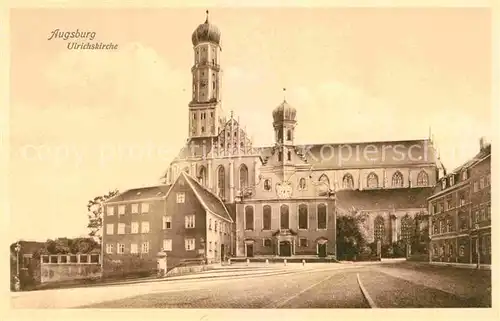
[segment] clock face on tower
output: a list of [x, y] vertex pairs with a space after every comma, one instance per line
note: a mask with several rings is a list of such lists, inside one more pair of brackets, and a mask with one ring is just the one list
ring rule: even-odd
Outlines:
[[276, 191], [278, 198], [282, 198], [280, 199], [286, 198], [290, 198], [292, 195], [293, 190], [292, 186], [290, 182], [281, 182], [276, 184]]

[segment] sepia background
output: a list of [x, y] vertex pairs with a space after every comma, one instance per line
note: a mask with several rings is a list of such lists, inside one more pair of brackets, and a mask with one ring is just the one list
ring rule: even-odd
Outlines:
[[[10, 150], [9, 203], [10, 207], [9, 242], [20, 238], [42, 240], [60, 235], [77, 236], [86, 234], [86, 204], [89, 199], [115, 188], [154, 184], [183, 143], [178, 137], [187, 131], [187, 104], [190, 99], [190, 68], [192, 64], [191, 34], [194, 26], [205, 21], [204, 7], [192, 8], [77, 10], [43, 9], [14, 10], [10, 12]], [[283, 99], [283, 87], [287, 87], [286, 100], [298, 110], [297, 142], [304, 143], [373, 141], [429, 137], [430, 126], [445, 166], [450, 170], [477, 152], [480, 136], [491, 137], [492, 54], [491, 13], [488, 9], [430, 8], [359, 8], [243, 9], [210, 8], [210, 18], [222, 31], [223, 107], [227, 114], [232, 109], [254, 137], [256, 145], [271, 145], [271, 112]], [[117, 51], [69, 51], [62, 39], [46, 40], [57, 27], [62, 31], [95, 31], [97, 41], [117, 43]]]

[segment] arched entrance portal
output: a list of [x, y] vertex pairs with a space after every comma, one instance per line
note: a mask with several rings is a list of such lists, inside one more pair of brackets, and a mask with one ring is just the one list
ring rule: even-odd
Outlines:
[[327, 257], [327, 244], [328, 240], [322, 237], [317, 240], [317, 253], [318, 257]]
[[292, 252], [292, 246], [290, 241], [281, 241], [279, 244], [279, 252], [280, 256], [291, 256]]

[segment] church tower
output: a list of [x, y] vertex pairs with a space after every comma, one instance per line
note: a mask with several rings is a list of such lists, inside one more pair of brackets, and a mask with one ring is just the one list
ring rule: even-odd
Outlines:
[[220, 53], [221, 53], [220, 40], [221, 35], [219, 29], [208, 21], [208, 10], [206, 21], [198, 26], [192, 35], [192, 39], [194, 54], [194, 64], [191, 69], [192, 75], [192, 99], [189, 105], [189, 138], [206, 137], [213, 137], [219, 134], [219, 129], [223, 126], [223, 117], [221, 105], [221, 92], [220, 94], [221, 82]]
[[280, 105], [273, 110], [273, 125], [275, 133], [275, 140], [278, 151], [278, 161], [284, 165], [291, 164], [294, 147], [294, 132], [296, 124], [296, 109], [291, 106], [284, 100]]

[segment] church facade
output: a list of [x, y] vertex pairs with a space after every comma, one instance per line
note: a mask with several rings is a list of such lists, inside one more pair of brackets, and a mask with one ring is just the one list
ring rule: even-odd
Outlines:
[[273, 120], [274, 137], [270, 138], [270, 145], [265, 147], [254, 146], [252, 141], [232, 113], [227, 117], [221, 107], [221, 88], [220, 31], [208, 19], [194, 30], [192, 37], [194, 63], [191, 69], [192, 77], [192, 99], [189, 105], [189, 120], [188, 139], [186, 145], [169, 165], [162, 177], [163, 183], [171, 184], [183, 171], [198, 180], [200, 184], [215, 194], [224, 202], [234, 218], [233, 230], [235, 237], [231, 255], [243, 257], [262, 256], [299, 256], [336, 257], [336, 216], [351, 208], [368, 213], [367, 227], [371, 241], [379, 240], [384, 243], [391, 243], [403, 238], [409, 229], [407, 219], [427, 211], [425, 202], [440, 174], [439, 162], [431, 139], [379, 142], [296, 145], [295, 131], [298, 117], [296, 109], [284, 100], [268, 114]]

